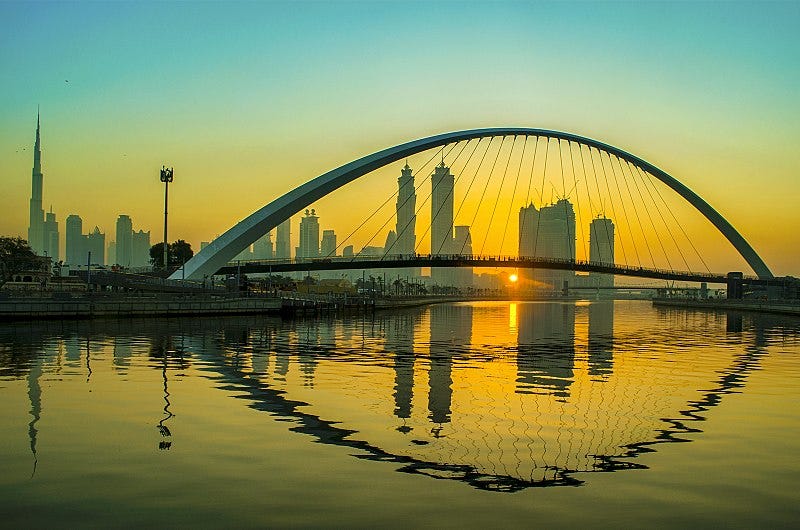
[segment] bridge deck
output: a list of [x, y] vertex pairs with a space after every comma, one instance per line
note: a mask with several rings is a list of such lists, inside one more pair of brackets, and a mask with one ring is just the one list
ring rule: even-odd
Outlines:
[[326, 270], [347, 270], [434, 267], [509, 268], [520, 269], [544, 269], [602, 273], [631, 277], [678, 281], [685, 281], [724, 284], [728, 281], [725, 274], [684, 271], [675, 271], [626, 266], [617, 264], [603, 264], [574, 260], [563, 260], [548, 258], [460, 255], [389, 255], [382, 258], [374, 257], [300, 259], [286, 260], [261, 260], [241, 262], [233, 262], [220, 268], [216, 274], [222, 275], [242, 273], [246, 274], [261, 273], [307, 272]]

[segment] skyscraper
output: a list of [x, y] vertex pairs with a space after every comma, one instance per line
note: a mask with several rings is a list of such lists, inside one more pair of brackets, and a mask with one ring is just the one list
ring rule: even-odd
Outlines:
[[67, 217], [65, 223], [65, 260], [67, 264], [74, 266], [85, 265], [86, 261], [86, 238], [82, 232], [82, 220], [79, 215], [73, 214]]
[[253, 244], [253, 257], [256, 259], [273, 259], [274, 254], [273, 249], [273, 245], [271, 232], [268, 232]]
[[315, 258], [319, 256], [319, 218], [316, 214], [314, 208], [310, 212], [306, 208], [305, 215], [301, 220], [299, 227], [300, 232], [298, 252], [298, 257], [307, 258]]
[[85, 236], [87, 253], [91, 253], [91, 263], [98, 265], [105, 265], [105, 234], [101, 232], [97, 225], [92, 232]]
[[43, 181], [43, 176], [41, 164], [40, 122], [38, 112], [37, 114], [37, 123], [35, 136], [34, 155], [34, 159], [32, 171], [32, 188], [29, 206], [29, 217], [28, 242], [34, 252], [38, 255], [44, 255], [47, 249], [44, 238], [44, 211], [42, 207]]
[[[416, 204], [416, 197], [413, 172], [407, 162], [402, 169], [401, 174], [398, 178], [398, 193], [396, 205], [396, 239], [392, 248], [386, 248], [387, 253], [403, 255], [410, 255], [415, 253], [416, 243], [416, 216], [415, 212]], [[397, 271], [398, 276], [409, 277], [420, 277], [420, 268], [405, 268]]]
[[[471, 255], [473, 251], [472, 246], [471, 235], [469, 226], [455, 226], [454, 248], [454, 253], [465, 255]], [[470, 267], [460, 267], [453, 270], [453, 274], [456, 281], [456, 286], [463, 289], [473, 287], [473, 269]]]
[[116, 256], [116, 241], [109, 241], [107, 249], [107, 264], [111, 265], [115, 265], [117, 263]]
[[337, 238], [334, 230], [324, 230], [323, 232], [321, 244], [320, 249], [320, 257], [335, 257], [336, 253], [337, 245]]
[[[454, 176], [443, 161], [436, 167], [432, 178], [431, 213], [431, 255], [452, 254], [454, 250], [453, 230], [454, 200]], [[450, 286], [454, 284], [453, 275], [451, 269], [437, 268], [431, 268], [431, 279], [440, 286]]]
[[[614, 264], [614, 225], [611, 220], [603, 216], [593, 219], [590, 225], [590, 263], [595, 264]], [[614, 285], [614, 275], [598, 273], [590, 273], [589, 277], [592, 285], [610, 287]]]
[[146, 267], [150, 265], [150, 232], [148, 231], [138, 230], [140, 231], [133, 231], [131, 235], [131, 267]]
[[127, 215], [120, 215], [117, 220], [116, 225], [116, 264], [126, 268], [132, 266], [132, 235], [133, 231], [131, 218]]
[[60, 258], [60, 249], [58, 223], [57, 224], [56, 216], [51, 207], [51, 211], [46, 213], [43, 229], [43, 234], [44, 254], [52, 258], [53, 262], [57, 262]]
[[[575, 227], [575, 216], [573, 205], [566, 199], [560, 199], [554, 204], [537, 209], [531, 204], [520, 209], [519, 220], [519, 256], [526, 257], [554, 258], [561, 260], [574, 260], [576, 240]], [[570, 282], [574, 277], [574, 272], [570, 271], [543, 269], [521, 271], [523, 280], [533, 281], [533, 288], [558, 290], [562, 288], [565, 281]]]
[[413, 254], [416, 244], [416, 237], [415, 233], [416, 217], [415, 211], [416, 201], [416, 195], [412, 170], [407, 163], [401, 171], [401, 175], [398, 179], [398, 193], [396, 205], [396, 240], [393, 249], [386, 249], [387, 252], [399, 254]]
[[291, 229], [290, 231], [291, 218], [288, 218], [277, 227], [275, 250], [275, 259], [291, 259]]

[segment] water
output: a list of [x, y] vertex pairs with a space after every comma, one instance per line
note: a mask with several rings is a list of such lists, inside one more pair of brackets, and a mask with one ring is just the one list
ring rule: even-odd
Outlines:
[[449, 304], [352, 318], [284, 321], [268, 318], [151, 319], [7, 324], [0, 326], [0, 512], [5, 526], [140, 526], [221, 527], [306, 526], [598, 526], [794, 526], [800, 515], [800, 319], [654, 308], [647, 302], [618, 302]]

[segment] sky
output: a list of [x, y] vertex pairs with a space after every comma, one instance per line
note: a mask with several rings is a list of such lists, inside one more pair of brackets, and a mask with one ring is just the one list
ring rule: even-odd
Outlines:
[[[86, 229], [97, 225], [112, 239], [118, 214], [131, 215], [135, 229], [150, 230], [153, 244], [160, 238], [163, 220], [163, 186], [157, 178], [162, 163], [176, 168], [170, 191], [170, 239], [184, 238], [196, 248], [283, 193], [335, 167], [385, 147], [445, 131], [491, 126], [541, 127], [578, 133], [620, 147], [669, 172], [710, 203], [742, 233], [776, 274], [800, 275], [800, 187], [797, 176], [800, 131], [799, 2], [373, 2], [0, 2], [0, 202], [0, 235], [26, 235], [36, 109], [41, 108], [45, 210], [52, 206], [62, 227], [67, 214], [79, 213]], [[323, 226], [344, 234], [357, 219], [351, 208], [339, 207], [353, 195], [366, 205], [384, 201], [400, 168], [393, 168], [385, 181], [367, 180], [319, 208]], [[720, 272], [743, 267], [729, 245], [709, 244], [712, 262]]]

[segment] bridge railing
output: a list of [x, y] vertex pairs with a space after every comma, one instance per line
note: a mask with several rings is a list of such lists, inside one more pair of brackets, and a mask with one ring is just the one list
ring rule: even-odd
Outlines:
[[[699, 281], [724, 282], [725, 273], [704, 273], [632, 266], [612, 263], [547, 257], [467, 254], [390, 254], [378, 256], [369, 256], [306, 258], [254, 260], [242, 260], [230, 262], [223, 270], [232, 271], [244, 267], [250, 269], [256, 267], [267, 273], [271, 266], [279, 266], [285, 271], [286, 267], [297, 267], [297, 271], [302, 271], [304, 266], [318, 270], [323, 270], [325, 264], [336, 264], [338, 269], [344, 264], [362, 265], [366, 268], [378, 268], [384, 263], [393, 267], [402, 267], [404, 263], [415, 267], [430, 265], [452, 266], [456, 265], [476, 267], [495, 267], [501, 264], [507, 266], [533, 269], [538, 268], [549, 268], [561, 270], [579, 270], [606, 274], [636, 276], [657, 274], [667, 276], [679, 276]], [[748, 276], [744, 279], [758, 279], [754, 276]]]

